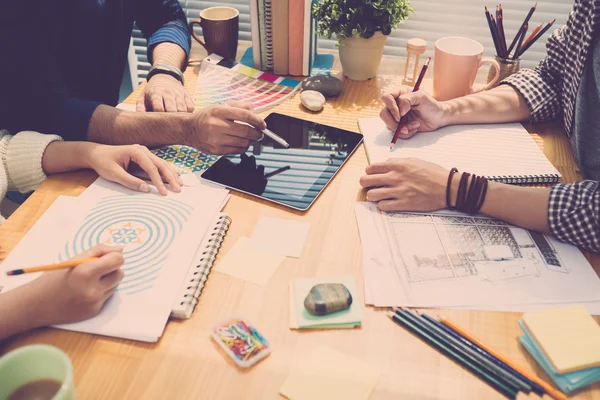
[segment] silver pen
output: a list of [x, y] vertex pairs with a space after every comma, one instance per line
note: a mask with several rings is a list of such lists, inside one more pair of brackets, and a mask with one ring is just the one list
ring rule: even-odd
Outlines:
[[246, 125], [251, 127], [260, 131], [266, 136], [267, 136], [286, 148], [290, 148], [290, 147], [289, 143], [279, 136], [273, 132], [268, 129], [261, 130], [245, 122], [235, 120], [234, 122]]
[[289, 143], [279, 136], [273, 132], [268, 129], [263, 129], [265, 130], [261, 130], [262, 133], [275, 141], [286, 148], [290, 148], [290, 147]]

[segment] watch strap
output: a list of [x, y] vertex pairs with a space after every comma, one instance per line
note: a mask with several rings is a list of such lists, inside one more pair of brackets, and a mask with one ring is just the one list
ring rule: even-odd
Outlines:
[[184, 82], [183, 72], [177, 68], [170, 65], [164, 64], [156, 64], [151, 67], [148, 73], [146, 79], [148, 82], [155, 74], [166, 74], [171, 76], [180, 81], [183, 86]]

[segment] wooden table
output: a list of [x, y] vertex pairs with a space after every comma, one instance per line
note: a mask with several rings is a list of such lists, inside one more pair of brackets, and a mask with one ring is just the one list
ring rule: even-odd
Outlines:
[[[0, 355], [19, 346], [35, 343], [48, 343], [65, 350], [73, 362], [77, 395], [81, 399], [279, 399], [278, 391], [294, 362], [320, 343], [364, 360], [381, 370], [382, 374], [372, 399], [477, 399], [499, 398], [498, 394], [480, 380], [390, 321], [381, 309], [367, 307], [361, 329], [305, 332], [293, 331], [288, 328], [288, 284], [293, 278], [353, 275], [362, 283], [360, 242], [354, 215], [354, 202], [366, 200], [358, 182], [368, 162], [362, 146], [352, 157], [308, 212], [300, 213], [233, 192], [233, 196], [225, 210], [234, 220], [220, 254], [226, 253], [240, 236], [249, 236], [261, 216], [304, 220], [312, 225], [301, 259], [287, 258], [264, 289], [218, 273], [211, 275], [196, 311], [190, 320], [169, 322], [162, 339], [156, 345], [45, 328], [20, 335], [0, 344]], [[321, 114], [304, 111], [297, 96], [273, 111], [357, 131], [356, 118], [377, 116], [381, 106], [380, 97], [385, 90], [400, 84], [399, 73], [363, 82], [344, 81], [344, 95], [336, 100], [329, 100]], [[209, 330], [216, 321], [233, 313], [241, 313], [253, 321], [272, 343], [274, 351], [267, 359], [247, 371], [239, 370], [209, 338]], [[0, 248], [10, 251], [59, 194], [77, 195], [96, 178], [90, 171], [51, 176], [0, 228]], [[549, 379], [518, 343], [520, 314], [470, 311], [442, 310], [440, 314], [449, 317], [520, 364]], [[554, 125], [526, 126], [530, 132], [534, 132], [547, 157], [556, 165], [567, 181], [577, 180], [579, 176], [562, 129]], [[600, 384], [578, 393], [580, 399], [600, 399]], [[384, 60], [382, 68], [395, 73], [404, 66], [395, 59]], [[186, 70], [186, 88], [193, 90], [197, 67]], [[598, 271], [600, 257], [587, 255]], [[140, 93], [139, 89], [127, 99], [132, 104]]]

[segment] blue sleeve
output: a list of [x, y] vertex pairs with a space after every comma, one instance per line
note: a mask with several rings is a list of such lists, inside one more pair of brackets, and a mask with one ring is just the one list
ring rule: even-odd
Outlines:
[[156, 45], [163, 42], [170, 42], [179, 45], [185, 52], [188, 57], [191, 45], [191, 39], [186, 18], [178, 0], [138, 0], [136, 4], [136, 25], [142, 32], [148, 41], [147, 48], [148, 59], [152, 62], [152, 48]]
[[0, 62], [0, 128], [6, 128], [14, 133], [24, 130], [32, 130], [50, 134], [58, 134], [66, 140], [86, 140], [89, 122], [93, 113], [100, 103], [71, 97], [68, 92], [60, 69], [45, 35], [39, 33], [39, 26], [44, 26], [40, 20], [45, 13], [36, 7], [43, 6], [47, 3], [14, 1], [8, 2], [0, 2], [0, 47], [4, 61]]

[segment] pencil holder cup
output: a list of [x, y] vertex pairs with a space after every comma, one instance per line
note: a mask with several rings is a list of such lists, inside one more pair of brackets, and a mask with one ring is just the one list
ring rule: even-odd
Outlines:
[[[503, 80], [513, 74], [520, 70], [520, 59], [513, 60], [511, 59], [506, 59], [495, 56], [495, 59], [498, 63], [500, 67], [499, 72], [499, 78], [496, 84], [498, 84]], [[487, 83], [491, 82], [495, 76], [495, 72], [493, 68], [491, 68], [488, 74]]]

